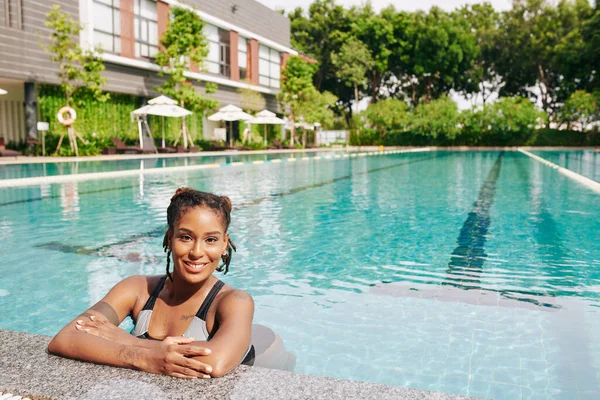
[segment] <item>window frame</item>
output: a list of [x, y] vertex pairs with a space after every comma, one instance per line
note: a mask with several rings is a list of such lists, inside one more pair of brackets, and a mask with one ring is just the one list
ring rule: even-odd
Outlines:
[[[93, 28], [94, 44], [98, 43], [95, 36], [96, 32], [103, 35], [107, 35], [112, 36], [112, 49], [108, 49], [104, 48], [102, 50], [109, 53], [116, 54], [121, 54], [121, 36], [120, 25], [121, 21], [120, 8], [120, 0], [92, 0], [92, 6], [94, 10], [97, 5], [106, 7], [111, 9], [111, 18], [112, 32], [107, 31], [98, 27], [94, 23]], [[116, 22], [115, 13], [119, 14], [119, 23], [118, 29]], [[110, 6], [107, 2], [111, 2]]]
[[[281, 86], [281, 52], [280, 52], [265, 45], [261, 44], [259, 46], [259, 85], [266, 86], [279, 89]], [[267, 71], [260, 67], [261, 61], [266, 62], [269, 67]], [[277, 69], [277, 78], [272, 77], [272, 71], [275, 66]], [[273, 53], [277, 53], [278, 57], [278, 62], [273, 61]], [[260, 48], [267, 49], [265, 57], [263, 56]]]
[[[157, 4], [157, 0], [134, 0], [134, 21], [135, 54], [137, 58], [142, 58], [152, 60], [156, 57], [150, 49], [156, 49], [154, 54], [158, 54], [159, 50], [158, 25], [158, 16], [156, 13], [156, 21], [141, 14], [142, 7], [142, 2], [149, 2]], [[150, 41], [150, 25], [155, 24], [157, 33], [156, 37], [157, 41], [155, 44]], [[144, 24], [146, 28], [146, 40], [142, 39], [142, 32]], [[147, 47], [147, 54], [142, 54], [143, 45]], [[135, 12], [136, 8], [138, 12]]]
[[[249, 78], [249, 67], [250, 61], [248, 56], [250, 44], [248, 39], [242, 36], [238, 36], [238, 62], [239, 76], [240, 80], [245, 80]], [[246, 45], [246, 50], [240, 50], [239, 43], [245, 41]], [[246, 66], [241, 68], [239, 61], [241, 59], [246, 59]]]
[[231, 46], [230, 39], [227, 41], [222, 38], [226, 35], [230, 38], [230, 31], [225, 30], [215, 25], [210, 24], [206, 24], [206, 26], [210, 26], [217, 29], [217, 41], [210, 35], [205, 34], [205, 38], [209, 46], [209, 55], [210, 53], [210, 47], [211, 43], [218, 46], [218, 61], [206, 58], [204, 64], [218, 67], [218, 72], [214, 72], [210, 71], [210, 68], [204, 68], [205, 72], [215, 75], [231, 78]]

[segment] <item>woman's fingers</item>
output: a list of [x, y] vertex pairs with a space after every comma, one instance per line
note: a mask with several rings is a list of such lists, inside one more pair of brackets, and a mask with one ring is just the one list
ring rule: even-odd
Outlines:
[[197, 378], [201, 378], [206, 379], [210, 378], [210, 376], [203, 372], [196, 370], [192, 368], [187, 368], [183, 366], [177, 366], [175, 370], [174, 368], [174, 373], [178, 373], [188, 377]]
[[195, 340], [194, 338], [190, 338], [182, 336], [169, 336], [164, 339], [163, 342], [168, 345], [171, 344], [186, 344], [194, 342]]
[[200, 361], [190, 358], [185, 358], [185, 360], [180, 364], [183, 365], [183, 366], [203, 374], [210, 374], [212, 371], [212, 367], [209, 365]]
[[180, 345], [178, 349], [178, 352], [183, 355], [188, 357], [199, 356], [205, 356], [210, 354], [211, 350], [207, 348], [201, 346], [191, 345]]

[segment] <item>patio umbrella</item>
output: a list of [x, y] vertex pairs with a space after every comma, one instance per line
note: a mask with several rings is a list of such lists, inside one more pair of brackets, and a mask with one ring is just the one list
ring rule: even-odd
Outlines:
[[265, 109], [257, 114], [256, 117], [249, 121], [250, 123], [255, 124], [264, 124], [264, 145], [267, 146], [267, 124], [271, 124], [275, 125], [278, 124], [283, 125], [287, 123], [284, 120], [277, 117], [275, 113]]
[[[178, 106], [176, 101], [165, 96], [163, 95], [150, 100], [148, 104], [132, 112], [133, 115], [156, 115], [162, 117], [162, 147], [165, 147], [164, 117], [184, 117], [192, 114], [192, 112]], [[140, 128], [140, 138], [142, 136]], [[185, 135], [183, 139], [186, 139]], [[187, 139], [185, 145], [187, 144]]]
[[0, 88], [0, 95], [4, 95], [7, 94], [7, 91]]
[[[229, 122], [243, 120], [251, 120], [253, 117], [249, 114], [245, 113], [242, 109], [233, 105], [228, 105], [218, 110], [218, 112], [208, 117], [208, 120], [213, 121], [224, 121]], [[234, 135], [230, 134], [230, 146], [233, 146], [233, 136]]]

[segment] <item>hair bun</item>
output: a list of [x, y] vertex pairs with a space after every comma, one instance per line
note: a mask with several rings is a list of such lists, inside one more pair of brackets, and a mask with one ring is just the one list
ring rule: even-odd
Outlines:
[[226, 211], [229, 213], [231, 213], [232, 209], [232, 203], [228, 196], [220, 196], [221, 201], [225, 207]]
[[171, 201], [175, 200], [178, 197], [184, 193], [192, 190], [194, 190], [188, 187], [181, 187], [179, 188], [178, 188], [173, 196], [172, 195]]

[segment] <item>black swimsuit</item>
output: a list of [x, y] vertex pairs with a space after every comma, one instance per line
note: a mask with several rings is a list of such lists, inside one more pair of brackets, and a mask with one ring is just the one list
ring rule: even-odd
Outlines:
[[[185, 337], [192, 337], [199, 341], [210, 341], [218, 329], [218, 321], [216, 320], [211, 332], [209, 334], [206, 324], [206, 318], [210, 307], [217, 295], [224, 285], [223, 281], [217, 280], [197, 312], [189, 326], [183, 335]], [[164, 276], [157, 285], [139, 314], [131, 334], [142, 339], [152, 339], [148, 333], [148, 328], [155, 303], [168, 277]], [[253, 365], [255, 357], [254, 345], [251, 345], [243, 359], [242, 364], [249, 365]]]

